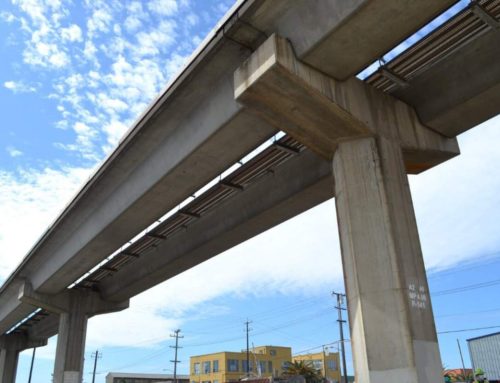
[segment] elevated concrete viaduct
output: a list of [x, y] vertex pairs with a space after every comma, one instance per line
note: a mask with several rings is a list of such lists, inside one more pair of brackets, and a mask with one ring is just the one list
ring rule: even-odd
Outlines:
[[[239, 2], [196, 52], [188, 65], [138, 120], [117, 147], [43, 235], [0, 290], [0, 383], [14, 383], [18, 352], [59, 333], [54, 376], [56, 383], [80, 382], [87, 319], [93, 315], [125, 309], [131, 297], [330, 198], [335, 195], [348, 300], [357, 382], [372, 383], [391, 381], [431, 383], [440, 381], [441, 365], [427, 282], [406, 173], [419, 173], [459, 154], [455, 136], [500, 112], [498, 21], [500, 17], [500, 0], [476, 1], [448, 22], [363, 81], [353, 76], [453, 4], [452, 0], [431, 0], [390, 2], [382, 0], [248, 0]], [[144, 229], [280, 130], [288, 134], [246, 165], [238, 176], [225, 178], [111, 260], [107, 258]], [[43, 309], [28, 319], [24, 319], [36, 309]], [[455, 31], [461, 38], [455, 40], [449, 30]]]

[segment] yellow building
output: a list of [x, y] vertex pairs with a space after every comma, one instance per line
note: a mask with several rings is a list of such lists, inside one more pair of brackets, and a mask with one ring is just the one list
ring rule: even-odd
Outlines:
[[310, 364], [314, 368], [320, 371], [321, 375], [326, 378], [329, 382], [334, 383], [340, 382], [341, 373], [339, 367], [339, 353], [327, 353], [326, 351], [312, 354], [297, 355], [293, 357], [293, 361], [303, 361]]
[[[247, 358], [246, 351], [240, 352], [222, 352], [190, 357], [190, 383], [217, 383], [236, 382], [247, 375]], [[277, 377], [282, 375], [284, 366], [292, 360], [291, 352], [291, 348], [287, 347], [269, 346], [263, 346], [252, 349], [250, 353], [249, 374], [253, 377]]]

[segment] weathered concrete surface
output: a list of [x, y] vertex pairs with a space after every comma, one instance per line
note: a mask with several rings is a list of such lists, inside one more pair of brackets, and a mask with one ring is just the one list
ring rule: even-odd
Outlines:
[[397, 142], [409, 156], [405, 159], [407, 170], [412, 173], [417, 173], [459, 154], [458, 144], [455, 139], [444, 137], [420, 123], [413, 108], [393, 97], [378, 91], [355, 78], [342, 82], [337, 81], [303, 63], [297, 59], [289, 42], [283, 38], [273, 35], [240, 67], [235, 72], [235, 98], [267, 121], [291, 135], [325, 158], [331, 159], [339, 142], [343, 140], [372, 135], [382, 136]]
[[435, 383], [441, 381], [442, 369], [428, 286], [408, 182], [401, 151], [398, 145], [384, 138], [364, 138], [341, 143], [334, 156], [333, 165], [336, 188], [336, 203], [351, 330], [351, 340], [357, 381], [368, 383], [402, 382], [411, 383]]
[[46, 346], [47, 342], [47, 339], [32, 339], [25, 335], [19, 334], [12, 334], [0, 336], [0, 383], [15, 383], [19, 353], [24, 350], [29, 348]]
[[113, 277], [103, 281], [100, 287], [103, 295], [106, 299], [115, 300], [126, 299], [214, 256], [328, 199], [334, 195], [331, 164], [307, 150], [274, 169], [272, 173], [265, 175], [259, 180], [223, 203], [214, 211], [209, 212], [187, 227], [185, 231], [168, 238], [151, 251], [142, 253], [141, 258], [132, 262], [116, 273]]

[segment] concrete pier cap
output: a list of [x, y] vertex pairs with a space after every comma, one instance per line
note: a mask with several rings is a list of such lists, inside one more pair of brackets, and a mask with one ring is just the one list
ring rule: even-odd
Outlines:
[[0, 383], [14, 383], [16, 377], [19, 353], [26, 349], [45, 346], [47, 343], [47, 339], [38, 339], [30, 337], [28, 334], [19, 334], [9, 334], [0, 336]]
[[348, 306], [356, 381], [363, 383], [402, 382], [409, 383], [435, 383], [441, 380], [441, 362], [428, 286], [408, 180], [407, 173], [419, 173], [459, 154], [457, 139], [443, 136], [421, 123], [413, 107], [352, 77], [344, 81], [339, 81], [298, 60], [289, 41], [275, 34], [266, 40], [234, 73], [234, 98], [250, 111], [307, 146], [318, 155], [332, 161], [338, 222]]
[[234, 72], [234, 95], [236, 100], [258, 116], [300, 141], [322, 157], [331, 160], [340, 142], [365, 137], [374, 136], [383, 137], [398, 143], [402, 149], [407, 173], [417, 174], [460, 154], [457, 139], [446, 137], [432, 130], [420, 122], [415, 111], [411, 106], [352, 77], [344, 81], [339, 81], [313, 68], [297, 59], [290, 41], [274, 33]]
[[52, 295], [35, 292], [30, 282], [26, 280], [19, 289], [19, 298], [22, 302], [59, 314], [59, 324], [54, 373], [54, 383], [68, 383], [81, 382], [82, 378], [87, 324], [88, 319], [94, 315], [120, 311], [129, 307], [129, 299], [117, 302], [104, 300], [98, 291], [74, 289], [67, 289], [56, 295]]

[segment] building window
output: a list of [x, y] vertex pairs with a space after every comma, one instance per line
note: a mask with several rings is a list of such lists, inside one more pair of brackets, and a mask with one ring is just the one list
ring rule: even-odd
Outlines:
[[331, 370], [336, 371], [337, 369], [337, 361], [335, 360], [329, 360], [327, 361], [328, 369]]
[[323, 368], [323, 364], [322, 360], [312, 360], [312, 367], [317, 370], [322, 370]]
[[211, 362], [209, 361], [204, 361], [202, 365], [202, 370], [204, 374], [210, 374], [211, 370]]
[[239, 370], [239, 361], [234, 359], [228, 359], [228, 371], [231, 372], [238, 372]]
[[199, 375], [200, 373], [200, 363], [194, 363], [193, 367], [193, 371], [195, 375]]
[[[214, 360], [213, 363], [213, 371], [214, 373], [219, 372], [219, 362], [218, 360]], [[216, 383], [215, 379], [214, 382], [215, 383]]]
[[271, 349], [269, 352], [271, 356], [275, 356], [276, 354], [276, 350], [275, 349]]
[[213, 380], [213, 383], [219, 383], [219, 380]]
[[[247, 362], [248, 361], [244, 360], [242, 362], [242, 372], [247, 372]], [[253, 371], [253, 363], [251, 359], [249, 362], [249, 367], [248, 371]]]
[[259, 361], [259, 365], [260, 371], [258, 372], [262, 373], [266, 373], [266, 362], [264, 361]]
[[211, 381], [202, 381], [202, 383], [211, 383]]
[[268, 361], [268, 369], [269, 373], [272, 373], [273, 371], [273, 366], [272, 361]]

